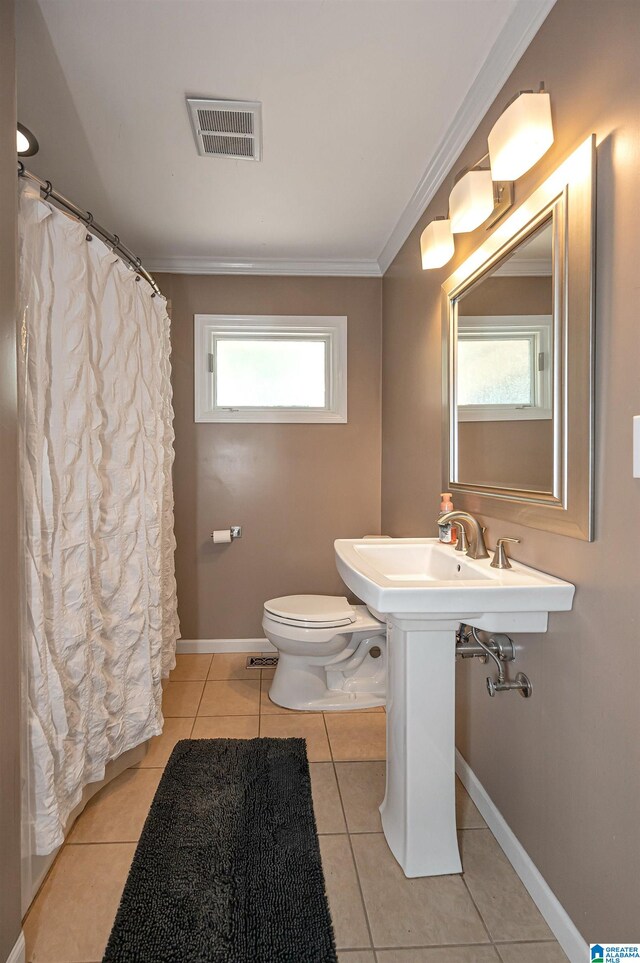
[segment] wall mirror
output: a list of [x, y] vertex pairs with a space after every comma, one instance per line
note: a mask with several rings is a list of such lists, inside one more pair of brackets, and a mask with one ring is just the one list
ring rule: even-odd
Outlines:
[[456, 507], [583, 539], [593, 538], [593, 321], [595, 137], [590, 138], [490, 236], [443, 285], [443, 394], [444, 488], [456, 492]]

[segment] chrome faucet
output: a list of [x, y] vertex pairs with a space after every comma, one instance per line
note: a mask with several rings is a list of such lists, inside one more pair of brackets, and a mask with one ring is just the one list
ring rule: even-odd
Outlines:
[[480, 559], [489, 557], [484, 540], [484, 530], [476, 518], [472, 515], [463, 511], [453, 510], [438, 517], [437, 522], [441, 526], [454, 522], [458, 524], [468, 525], [468, 539], [469, 543], [467, 554], [470, 559]]

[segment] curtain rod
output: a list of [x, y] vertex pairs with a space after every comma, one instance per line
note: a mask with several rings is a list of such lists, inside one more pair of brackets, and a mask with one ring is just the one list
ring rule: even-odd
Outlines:
[[45, 200], [51, 199], [78, 220], [85, 224], [89, 231], [101, 237], [111, 249], [116, 254], [150, 284], [153, 290], [152, 297], [157, 294], [163, 296], [161, 291], [151, 274], [142, 266], [141, 259], [122, 243], [117, 235], [112, 234], [94, 220], [91, 212], [84, 211], [63, 195], [54, 189], [50, 181], [44, 180], [26, 168], [20, 160], [18, 166], [18, 175], [29, 179], [38, 184]]

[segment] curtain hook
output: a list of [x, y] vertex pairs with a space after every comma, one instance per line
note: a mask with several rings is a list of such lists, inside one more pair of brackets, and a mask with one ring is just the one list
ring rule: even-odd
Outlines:
[[18, 176], [23, 176], [25, 171], [25, 166], [23, 162], [19, 160], [18, 161]]
[[46, 201], [51, 194], [53, 189], [51, 181], [47, 180], [44, 188], [40, 188], [44, 191], [44, 198]]

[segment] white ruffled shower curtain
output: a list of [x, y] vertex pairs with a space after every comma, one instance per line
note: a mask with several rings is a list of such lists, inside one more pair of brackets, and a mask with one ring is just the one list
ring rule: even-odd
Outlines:
[[172, 467], [173, 451], [169, 324], [165, 303], [95, 236], [89, 242], [85, 226], [41, 199], [38, 188], [22, 181], [20, 193], [20, 327], [19, 351], [22, 512], [24, 539], [24, 702], [29, 734], [29, 826], [32, 853], [47, 854], [61, 844], [66, 823], [86, 784], [103, 778], [107, 762], [162, 731], [161, 680], [174, 665], [178, 628], [174, 558]]

